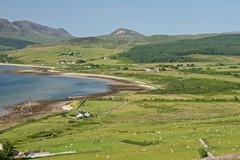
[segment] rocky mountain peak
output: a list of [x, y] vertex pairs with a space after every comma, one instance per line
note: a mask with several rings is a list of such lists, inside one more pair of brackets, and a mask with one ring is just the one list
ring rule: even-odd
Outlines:
[[139, 33], [135, 31], [123, 28], [120, 28], [111, 33], [111, 35], [121, 37], [134, 37], [132, 36], [136, 37], [144, 36]]
[[65, 30], [61, 28], [59, 28], [59, 29], [46, 26], [29, 21], [23, 20], [11, 22], [6, 19], [0, 19], [0, 30], [2, 33], [7, 32], [16, 33], [20, 33], [26, 35], [38, 35], [43, 36], [41, 35], [51, 36], [68, 37], [72, 37], [72, 35], [70, 34]]
[[0, 19], [0, 31], [13, 32], [20, 32], [21, 31], [19, 27], [16, 26], [6, 19]]

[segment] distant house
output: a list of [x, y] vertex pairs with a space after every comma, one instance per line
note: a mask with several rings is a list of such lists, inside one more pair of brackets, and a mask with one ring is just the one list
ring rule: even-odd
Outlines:
[[71, 61], [59, 60], [59, 61], [55, 63], [57, 64], [75, 64], [77, 62]]
[[3, 150], [3, 146], [4, 145], [0, 144], [0, 150]]
[[67, 53], [62, 53], [59, 55], [64, 56], [79, 56], [83, 55], [79, 53], [69, 52]]
[[75, 62], [73, 61], [67, 61], [67, 64], [75, 64]]
[[94, 67], [92, 65], [88, 65], [87, 68], [89, 69]]
[[146, 72], [159, 72], [159, 69], [157, 68], [148, 68], [147, 67]]
[[83, 111], [78, 111], [77, 114], [76, 118], [79, 119], [84, 118], [88, 118], [92, 116], [90, 113]]
[[84, 115], [82, 113], [78, 113], [76, 117], [78, 119], [84, 118]]
[[55, 63], [57, 64], [65, 64], [67, 62], [64, 60], [58, 60], [60, 61]]
[[154, 70], [154, 68], [147, 68], [146, 71], [149, 72], [153, 72]]
[[91, 117], [91, 114], [87, 112], [83, 115], [88, 118]]
[[75, 53], [71, 52], [68, 52], [67, 55], [70, 56], [75, 56]]
[[93, 68], [99, 68], [99, 65], [97, 64], [89, 64], [86, 66], [88, 69]]

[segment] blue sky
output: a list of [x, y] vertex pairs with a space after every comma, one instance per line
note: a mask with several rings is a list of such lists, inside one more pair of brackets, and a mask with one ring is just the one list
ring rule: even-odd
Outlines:
[[79, 37], [101, 35], [110, 33], [116, 29], [121, 27], [135, 30], [145, 35], [162, 34], [170, 34], [168, 35], [183, 34], [212, 33], [220, 32], [235, 31], [240, 30], [240, 22], [239, 18], [240, 12], [240, 0], [0, 0], [0, 18], [5, 18], [11, 21], [20, 20], [27, 20], [57, 28], [62, 27], [74, 35]]

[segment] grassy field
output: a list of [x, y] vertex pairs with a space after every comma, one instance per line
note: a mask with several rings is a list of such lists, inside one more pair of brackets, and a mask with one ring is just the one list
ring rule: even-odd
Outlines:
[[[227, 56], [193, 55], [188, 55], [196, 58], [204, 60], [200, 62], [168, 63], [148, 63], [136, 64], [128, 60], [118, 58], [116, 54], [123, 51], [123, 49], [113, 49], [97, 47], [88, 48], [85, 46], [75, 44], [67, 45], [60, 44], [58, 45], [35, 46], [11, 52], [9, 53], [16, 58], [16, 62], [31, 64], [40, 64], [52, 66], [67, 72], [90, 73], [102, 74], [133, 79], [140, 81], [157, 88], [157, 90], [151, 91], [145, 91], [140, 93], [128, 92], [121, 93], [100, 99], [89, 99], [80, 109], [92, 113], [94, 117], [87, 119], [81, 119], [77, 120], [70, 118], [76, 115], [78, 102], [72, 102], [73, 111], [61, 113], [56, 113], [52, 115], [21, 122], [19, 126], [0, 134], [0, 142], [7, 140], [13, 143], [19, 151], [30, 150], [44, 150], [52, 153], [70, 151], [77, 151], [78, 154], [57, 156], [45, 158], [41, 158], [41, 160], [64, 160], [87, 159], [112, 159], [116, 160], [129, 159], [129, 160], [136, 159], [140, 160], [153, 159], [177, 159], [175, 160], [195, 159], [199, 158], [198, 148], [202, 148], [198, 138], [204, 139], [210, 147], [208, 151], [218, 156], [240, 152], [240, 142], [239, 138], [240, 132], [240, 81], [238, 76], [240, 69], [239, 57]], [[61, 60], [70, 61], [75, 61], [81, 58], [85, 63], [72, 65], [68, 64], [55, 64]], [[129, 101], [128, 104], [110, 113], [105, 114], [106, 111], [123, 103], [123, 99]], [[82, 56], [61, 56], [62, 51], [63, 53], [72, 52], [80, 53]], [[6, 124], [0, 124], [0, 130], [6, 128]], [[155, 68], [148, 72], [149, 68]], [[94, 67], [86, 67], [90, 65]]]
[[[16, 58], [16, 61], [25, 64], [36, 64], [51, 65], [55, 65], [60, 61], [64, 61], [62, 60], [69, 61], [75, 61], [80, 59], [89, 62], [100, 59], [104, 57], [108, 57], [117, 53], [121, 51], [119, 50], [114, 49], [94, 48], [84, 48], [80, 46], [74, 45], [63, 45], [60, 44], [58, 45], [35, 46], [31, 46], [24, 49], [19, 50], [7, 53]], [[60, 54], [65, 53], [69, 53], [67, 52], [72, 52], [79, 53], [79, 56], [63, 56]]]
[[[121, 159], [126, 156], [130, 159], [191, 159], [198, 158], [198, 148], [202, 148], [198, 139], [201, 138], [206, 139], [211, 148], [208, 150], [217, 155], [222, 155], [238, 151], [240, 151], [239, 141], [237, 137], [240, 133], [239, 120], [239, 103], [197, 103], [191, 102], [177, 103], [173, 102], [169, 103], [155, 103], [157, 102], [140, 103], [137, 101], [130, 103], [122, 108], [107, 115], [100, 115], [99, 117], [83, 120], [77, 120], [73, 122], [69, 118], [56, 115], [47, 118], [43, 118], [33, 123], [27, 123], [20, 127], [11, 130], [5, 133], [1, 134], [1, 140], [9, 140], [14, 143], [18, 150], [41, 149], [51, 152], [76, 151], [79, 153], [73, 155], [42, 158], [40, 159], [105, 159], [108, 157], [112, 159]], [[93, 113], [98, 111], [98, 105], [102, 112], [121, 103], [119, 102], [90, 100], [85, 104], [84, 109]], [[151, 141], [159, 143], [148, 146], [122, 143], [125, 139], [134, 142], [142, 143]], [[165, 108], [159, 112], [154, 107], [161, 107]], [[143, 105], [153, 106], [151, 107], [141, 106]]]

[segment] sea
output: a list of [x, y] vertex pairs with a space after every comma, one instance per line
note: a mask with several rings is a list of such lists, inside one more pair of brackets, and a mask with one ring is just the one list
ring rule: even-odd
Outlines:
[[8, 113], [8, 108], [13, 105], [32, 100], [45, 100], [58, 99], [65, 98], [71, 96], [83, 95], [97, 93], [101, 93], [109, 91], [108, 87], [109, 82], [102, 80], [98, 79], [84, 78], [76, 78], [60, 76], [48, 75], [21, 74], [17, 74], [10, 72], [6, 72], [9, 70], [24, 69], [24, 67], [14, 66], [0, 65], [0, 115], [4, 115], [4, 114]]

